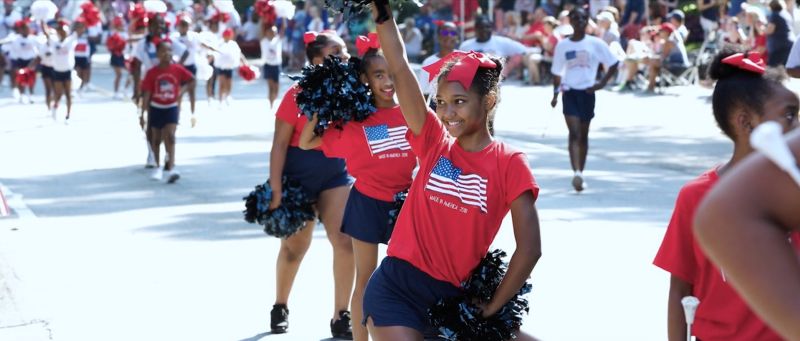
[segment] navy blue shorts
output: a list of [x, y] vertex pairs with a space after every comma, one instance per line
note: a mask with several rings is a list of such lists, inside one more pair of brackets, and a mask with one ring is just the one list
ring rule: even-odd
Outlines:
[[178, 124], [179, 118], [178, 107], [176, 106], [168, 108], [157, 108], [150, 105], [150, 109], [148, 113], [148, 118], [147, 122], [149, 127], [157, 129], [162, 129], [168, 124]]
[[596, 98], [595, 93], [589, 93], [585, 90], [577, 90], [573, 89], [564, 91], [562, 101], [563, 111], [563, 115], [579, 117], [582, 123], [590, 122], [594, 117], [595, 115], [594, 111]]
[[433, 327], [430, 323], [428, 309], [433, 306], [441, 299], [460, 295], [462, 290], [451, 283], [435, 279], [406, 261], [393, 257], [385, 257], [368, 282], [363, 299], [363, 308], [364, 318], [361, 324], [366, 325], [367, 317], [371, 317], [373, 324], [378, 327], [401, 326], [412, 328], [424, 334]]
[[97, 49], [97, 42], [91, 41], [88, 42], [89, 47], [90, 59], [96, 51]]
[[271, 80], [278, 82], [280, 77], [281, 69], [280, 65], [273, 65], [265, 64], [263, 67], [264, 73], [263, 71], [264, 77], [264, 79]]
[[[197, 70], [195, 65], [183, 65], [185, 69], [191, 73], [192, 75], [196, 76]], [[184, 82], [181, 82], [181, 86], [185, 85], [188, 83]]]
[[284, 176], [297, 180], [309, 196], [311, 200], [316, 200], [321, 192], [338, 187], [351, 185], [355, 180], [347, 174], [346, 164], [344, 159], [336, 158], [327, 158], [321, 150], [303, 150], [298, 147], [292, 147], [290, 146], [287, 151], [286, 159], [283, 172]]
[[86, 57], [75, 57], [75, 68], [86, 69], [90, 69], [91, 65], [88, 58]]
[[52, 79], [54, 71], [52, 67], [43, 65], [39, 65], [39, 72], [41, 73], [41, 77], [44, 79]]
[[393, 226], [389, 226], [390, 212], [394, 207], [394, 202], [388, 202], [375, 199], [367, 196], [358, 191], [353, 185], [345, 209], [342, 224], [340, 231], [360, 241], [375, 244], [388, 244], [393, 231]]
[[124, 68], [125, 66], [125, 59], [123, 55], [119, 55], [119, 56], [112, 54], [111, 57], [110, 61], [110, 65], [113, 67], [117, 67]]
[[27, 68], [33, 60], [34, 59], [15, 59], [13, 62], [13, 67], [16, 68]]
[[232, 78], [233, 76], [233, 69], [224, 69], [218, 68], [217, 71], [217, 75], [220, 76], [225, 76], [229, 78]]
[[52, 75], [52, 80], [55, 82], [60, 82], [71, 81], [71, 75], [72, 75], [71, 71], [67, 71], [61, 72], [53, 70]]

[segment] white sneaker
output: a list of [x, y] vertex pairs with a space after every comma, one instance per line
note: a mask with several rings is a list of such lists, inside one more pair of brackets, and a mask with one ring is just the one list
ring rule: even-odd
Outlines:
[[120, 92], [116, 92], [113, 96], [114, 99], [121, 99], [123, 98], [123, 94]]
[[21, 94], [18, 88], [14, 88], [13, 91], [13, 98], [15, 99], [19, 99], [21, 98]]
[[30, 96], [31, 95], [24, 95], [23, 94], [22, 99], [23, 104], [33, 104], [33, 102]]
[[179, 178], [180, 180], [180, 174], [176, 167], [173, 167], [173, 169], [166, 171], [167, 183], [175, 183]]
[[55, 107], [54, 106], [51, 110], [51, 118], [55, 121], [57, 121], [57, 108]]
[[150, 151], [148, 155], [147, 162], [145, 168], [155, 168], [156, 166], [156, 161], [153, 153]]
[[90, 83], [86, 83], [84, 87], [84, 91], [90, 90], [94, 90], [94, 86]]
[[163, 169], [159, 168], [155, 168], [152, 173], [151, 178], [154, 181], [158, 181], [162, 180], [163, 174]]
[[225, 99], [225, 104], [228, 106], [232, 105], [231, 104], [232, 98], [229, 96], [228, 95]]

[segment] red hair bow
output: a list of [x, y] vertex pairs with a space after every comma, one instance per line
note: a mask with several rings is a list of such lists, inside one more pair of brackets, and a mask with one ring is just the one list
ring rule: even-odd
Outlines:
[[465, 89], [469, 90], [470, 86], [479, 67], [484, 67], [493, 69], [497, 68], [497, 64], [483, 54], [472, 51], [468, 53], [456, 51], [446, 56], [437, 62], [422, 68], [429, 73], [429, 81], [432, 81], [440, 72], [444, 65], [453, 60], [459, 61], [453, 66], [446, 79], [448, 81], [457, 81], [461, 83]]
[[186, 21], [187, 23], [191, 23], [192, 21], [192, 16], [190, 13], [186, 12], [183, 12], [176, 17], [177, 22]]
[[231, 29], [225, 29], [222, 34], [223, 38], [233, 38], [234, 36], [234, 31]]
[[71, 25], [71, 22], [69, 20], [65, 19], [62, 18], [57, 21], [57, 25], [60, 27], [69, 26]]
[[364, 55], [368, 50], [373, 49], [380, 49], [380, 43], [378, 39], [377, 33], [370, 33], [366, 36], [358, 36], [357, 40], [356, 40], [355, 44], [360, 56]]
[[114, 17], [113, 22], [113, 26], [115, 27], [119, 26], [123, 26], [124, 22], [122, 18], [120, 17]]
[[160, 43], [163, 42], [167, 42], [172, 43], [170, 38], [168, 36], [164, 36], [164, 38], [158, 37], [154, 37], [152, 40], [152, 42], [156, 48], [157, 48]]
[[310, 44], [310, 43], [314, 42], [319, 34], [330, 34], [336, 36], [338, 36], [338, 34], [335, 30], [331, 29], [326, 29], [328, 30], [324, 30], [319, 33], [313, 31], [309, 31], [305, 33], [303, 38], [306, 45]]
[[742, 53], [734, 54], [721, 60], [723, 63], [735, 66], [741, 69], [761, 74], [764, 74], [766, 70], [765, 67], [765, 63], [761, 56], [758, 52], [750, 52], [746, 58]]
[[15, 28], [19, 28], [30, 23], [30, 19], [28, 18], [24, 18], [26, 19], [17, 20], [14, 24]]

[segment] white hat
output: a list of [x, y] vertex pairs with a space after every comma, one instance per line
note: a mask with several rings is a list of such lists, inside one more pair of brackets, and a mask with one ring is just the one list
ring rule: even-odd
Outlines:
[[608, 12], [602, 12], [597, 16], [597, 20], [598, 22], [603, 21], [615, 22], [615, 19], [612, 13]]

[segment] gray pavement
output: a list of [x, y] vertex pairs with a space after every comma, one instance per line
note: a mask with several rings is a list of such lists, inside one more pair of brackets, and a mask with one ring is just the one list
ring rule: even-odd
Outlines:
[[[12, 205], [13, 215], [0, 220], [0, 340], [231, 340], [324, 340], [330, 336], [327, 324], [332, 311], [331, 249], [319, 225], [290, 299], [291, 333], [269, 336], [269, 314], [274, 298], [275, 259], [279, 242], [242, 220], [243, 196], [267, 178], [273, 123], [264, 81], [248, 84], [235, 80], [232, 106], [221, 111], [198, 101], [197, 126], [190, 129], [185, 105], [178, 137], [177, 159], [183, 178], [175, 185], [151, 181], [143, 165], [147, 154], [132, 103], [112, 100], [107, 91], [96, 91], [76, 100], [70, 125], [48, 119], [40, 94], [33, 105], [14, 104], [7, 89], [0, 91], [0, 182]], [[532, 276], [531, 312], [523, 329], [545, 340], [665, 340], [668, 275], [651, 265], [667, 224], [677, 192], [684, 183], [730, 156], [731, 144], [718, 132], [710, 112], [709, 89], [690, 87], [669, 89], [663, 97], [605, 91], [598, 94], [597, 117], [592, 123], [591, 147], [586, 174], [589, 188], [579, 195], [571, 189], [565, 127], [560, 110], [549, 109], [550, 88], [524, 87], [509, 81], [504, 87], [496, 125], [497, 137], [527, 152], [533, 172], [542, 189], [538, 203], [542, 225], [544, 255]], [[112, 83], [111, 72], [97, 55], [93, 85], [109, 89]], [[508, 217], [494, 244], [509, 251], [514, 249], [513, 231]]]

